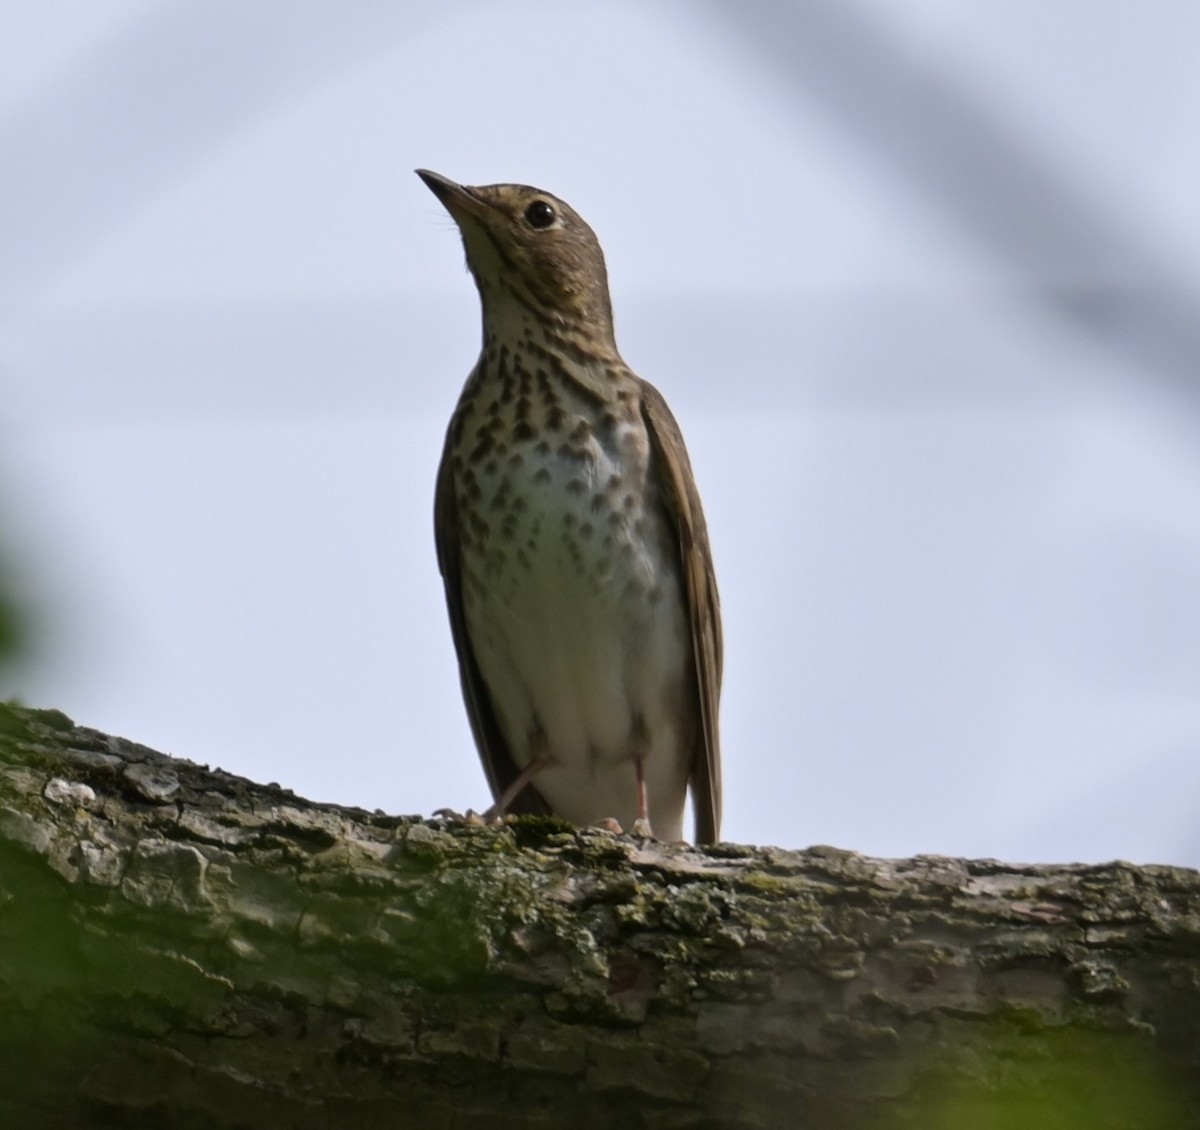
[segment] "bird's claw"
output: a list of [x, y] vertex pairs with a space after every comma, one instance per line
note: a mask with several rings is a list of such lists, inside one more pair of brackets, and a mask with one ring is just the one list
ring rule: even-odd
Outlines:
[[456, 823], [461, 823], [471, 825], [483, 825], [488, 822], [482, 816], [469, 808], [464, 815], [449, 807], [443, 807], [434, 811], [434, 816]]

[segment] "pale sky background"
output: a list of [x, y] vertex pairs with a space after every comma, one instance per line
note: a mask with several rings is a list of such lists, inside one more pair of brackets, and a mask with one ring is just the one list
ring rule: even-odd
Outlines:
[[886, 0], [515, 3], [271, 0], [0, 0], [0, 537], [43, 628], [34, 656], [2, 674], [0, 692], [166, 751], [327, 800], [408, 813], [488, 803], [462, 707], [431, 537], [433, 480], [445, 423], [478, 349], [478, 303], [453, 226], [411, 169], [423, 165], [468, 183], [531, 182], [569, 200], [597, 229], [608, 256], [621, 347], [629, 363], [664, 390], [684, 428], [707, 508], [724, 603], [726, 839], [798, 847], [821, 842], [888, 856], [927, 852], [1041, 861], [1112, 859], [1200, 865], [1200, 9], [1193, 0]]

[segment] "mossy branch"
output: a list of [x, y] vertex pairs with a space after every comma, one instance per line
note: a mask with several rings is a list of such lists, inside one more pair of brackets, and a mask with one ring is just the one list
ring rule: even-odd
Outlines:
[[1200, 1122], [1200, 874], [1168, 867], [1017, 865], [930, 857], [889, 862], [823, 847], [794, 852], [723, 845], [705, 850], [649, 844], [530, 817], [498, 830], [321, 805], [77, 726], [60, 714], [0, 706], [0, 1125], [36, 1127], [274, 1128], [385, 1127], [670, 1127], [973, 1128], [1173, 1130]]

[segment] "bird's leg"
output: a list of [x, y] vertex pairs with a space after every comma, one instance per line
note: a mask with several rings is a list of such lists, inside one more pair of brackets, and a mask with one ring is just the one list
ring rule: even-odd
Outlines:
[[649, 810], [645, 771], [646, 750], [649, 744], [649, 734], [645, 719], [640, 711], [635, 711], [631, 719], [630, 744], [636, 775], [638, 810], [637, 817], [630, 829], [630, 834], [645, 839], [654, 838], [649, 816]]
[[507, 810], [522, 790], [528, 785], [535, 775], [548, 765], [551, 759], [544, 753], [538, 753], [530, 761], [504, 790], [494, 804], [482, 816], [485, 823], [496, 823], [507, 814]]
[[650, 839], [654, 837], [649, 817], [647, 792], [644, 767], [645, 755], [637, 751], [633, 755], [637, 780], [638, 816], [630, 830], [630, 834], [645, 839]]

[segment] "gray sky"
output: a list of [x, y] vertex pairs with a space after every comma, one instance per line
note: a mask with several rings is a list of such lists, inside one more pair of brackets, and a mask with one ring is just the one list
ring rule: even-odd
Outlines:
[[800, 847], [817, 841], [889, 856], [925, 852], [1046, 860], [1110, 858], [1200, 864], [1200, 239], [1200, 12], [1190, 0], [1139, 7], [1093, 0], [873, 0], [719, 3], [281, 3], [0, 2], [0, 253], [0, 530], [47, 625], [36, 656], [0, 689], [108, 731], [322, 799], [409, 813], [487, 803], [466, 724], [432, 546], [431, 491], [445, 422], [478, 348], [478, 304], [452, 224], [410, 170], [421, 165], [474, 184], [517, 179], [569, 199], [602, 237], [625, 359], [666, 393], [685, 430], [708, 512], [726, 616], [727, 674], [723, 712], [727, 839]]

